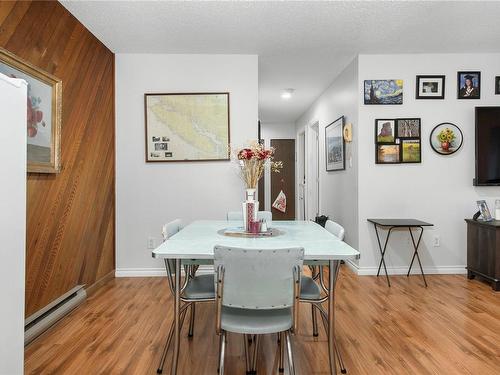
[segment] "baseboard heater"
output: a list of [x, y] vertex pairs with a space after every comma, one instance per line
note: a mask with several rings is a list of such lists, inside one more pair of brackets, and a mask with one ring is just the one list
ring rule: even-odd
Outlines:
[[84, 285], [79, 285], [69, 291], [29, 317], [25, 319], [25, 346], [27, 345], [75, 308], [85, 301], [87, 294], [84, 288]]

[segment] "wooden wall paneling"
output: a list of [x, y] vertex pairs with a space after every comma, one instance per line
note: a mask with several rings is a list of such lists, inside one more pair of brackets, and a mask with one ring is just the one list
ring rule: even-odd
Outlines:
[[28, 175], [27, 212], [26, 304], [26, 316], [30, 315], [78, 284], [85, 284], [89, 287], [108, 277], [114, 268], [115, 229], [114, 225], [115, 205], [114, 180], [115, 171], [114, 120], [114, 55], [59, 3], [50, 1], [30, 2], [1, 2], [0, 3], [0, 46], [63, 80], [63, 114], [61, 147], [62, 169], [60, 174], [32, 174]]

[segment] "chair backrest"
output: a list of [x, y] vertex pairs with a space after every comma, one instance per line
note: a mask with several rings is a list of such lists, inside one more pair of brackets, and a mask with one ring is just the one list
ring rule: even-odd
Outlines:
[[270, 211], [258, 211], [257, 216], [258, 219], [261, 220], [263, 219], [264, 220], [268, 223], [268, 225], [271, 223], [272, 219], [272, 212]]
[[345, 234], [345, 229], [339, 224], [331, 220], [327, 220], [325, 225], [325, 229], [326, 229], [331, 233], [337, 237], [342, 241], [344, 240]]
[[[242, 221], [243, 219], [243, 215], [242, 211], [231, 211], [227, 213], [227, 220], [230, 221]], [[257, 214], [257, 219], [260, 220], [262, 219], [269, 223], [272, 221], [272, 213], [269, 211], [258, 211]]]
[[162, 229], [162, 233], [164, 241], [165, 241], [181, 230], [183, 226], [182, 221], [181, 219], [176, 219], [163, 225]]
[[[162, 233], [164, 242], [177, 233], [182, 229], [183, 225], [181, 219], [176, 219], [163, 225], [162, 229]], [[164, 259], [164, 262], [167, 273], [167, 277], [169, 284], [170, 289], [173, 295], [175, 294], [173, 277], [175, 274], [175, 259]]]
[[228, 247], [216, 245], [214, 249], [214, 265], [217, 272], [216, 284], [222, 274], [222, 305], [226, 306], [249, 309], [276, 309], [294, 306], [294, 296], [299, 294], [301, 290], [294, 290], [295, 285], [299, 285], [304, 256], [303, 248], [268, 249], [262, 250]]

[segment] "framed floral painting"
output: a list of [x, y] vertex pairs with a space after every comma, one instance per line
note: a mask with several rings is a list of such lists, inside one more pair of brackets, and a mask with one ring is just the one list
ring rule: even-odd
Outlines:
[[0, 73], [13, 78], [24, 79], [28, 84], [27, 111], [27, 172], [42, 173], [58, 173], [61, 167], [60, 156], [61, 123], [62, 109], [62, 81], [50, 74], [19, 58], [5, 49], [0, 48]]

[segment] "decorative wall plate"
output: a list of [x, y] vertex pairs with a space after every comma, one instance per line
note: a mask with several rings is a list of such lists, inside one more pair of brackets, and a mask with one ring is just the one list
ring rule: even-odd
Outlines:
[[433, 150], [438, 153], [442, 155], [450, 155], [454, 153], [460, 149], [462, 145], [463, 141], [463, 136], [462, 132], [459, 127], [452, 123], [445, 122], [437, 125], [432, 131], [430, 135], [430, 144]]

